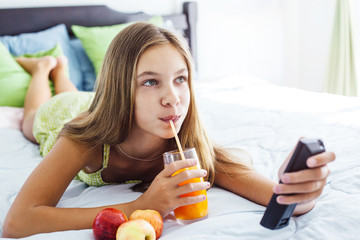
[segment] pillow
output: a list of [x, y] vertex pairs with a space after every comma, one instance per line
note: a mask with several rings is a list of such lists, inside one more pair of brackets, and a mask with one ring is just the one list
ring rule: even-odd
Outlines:
[[12, 55], [18, 56], [27, 53], [33, 53], [46, 50], [52, 48], [58, 43], [61, 47], [65, 56], [68, 58], [70, 79], [79, 90], [83, 90], [82, 87], [82, 77], [78, 60], [75, 54], [70, 45], [70, 40], [66, 28], [65, 24], [60, 24], [40, 32], [32, 33], [25, 33], [15, 36], [6, 36], [0, 37], [0, 41], [2, 41]]
[[[31, 79], [31, 75], [27, 72], [18, 64], [14, 58], [9, 52], [5, 46], [0, 42], [0, 102], [0, 106], [23, 107], [25, 97], [27, 90], [29, 84]], [[40, 57], [49, 55], [55, 57], [63, 55], [60, 45], [56, 45], [55, 47], [47, 51], [44, 51], [33, 54], [26, 54], [22, 56], [29, 57]], [[53, 84], [50, 80], [50, 86], [53, 93]]]
[[80, 40], [78, 39], [72, 39], [71, 38], [70, 43], [77, 57], [80, 64], [80, 69], [82, 73], [82, 79], [83, 85], [82, 87], [84, 91], [93, 91], [94, 87], [94, 84], [96, 80], [96, 77], [95, 73], [94, 68], [83, 47]]
[[[93, 27], [87, 27], [75, 25], [72, 26], [72, 30], [76, 37], [80, 39], [85, 50], [94, 67], [96, 75], [98, 74], [102, 65], [103, 60], [108, 47], [115, 36], [122, 30], [135, 22], [129, 22], [131, 23], [126, 23], [109, 26]], [[151, 18], [148, 22], [158, 26], [163, 26], [163, 20], [161, 16], [156, 16]]]

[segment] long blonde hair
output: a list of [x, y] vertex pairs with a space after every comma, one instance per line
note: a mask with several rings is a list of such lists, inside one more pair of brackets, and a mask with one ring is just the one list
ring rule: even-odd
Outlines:
[[[229, 154], [222, 147], [215, 147], [208, 137], [200, 120], [195, 102], [193, 86], [193, 63], [191, 55], [187, 45], [182, 38], [177, 36], [169, 31], [147, 23], [134, 23], [122, 31], [114, 38], [109, 47], [105, 56], [103, 64], [96, 83], [96, 91], [94, 99], [88, 111], [82, 114], [77, 118], [66, 124], [60, 134], [80, 143], [84, 143], [96, 147], [104, 145], [102, 144], [115, 145], [121, 143], [128, 137], [132, 124], [134, 124], [134, 107], [135, 85], [136, 73], [138, 62], [145, 50], [152, 46], [170, 43], [178, 49], [179, 53], [183, 56], [188, 68], [188, 82], [190, 93], [190, 102], [188, 112], [179, 133], [179, 137], [184, 148], [189, 147], [195, 147], [202, 168], [206, 169], [208, 172], [207, 180], [213, 183], [214, 179], [216, 162], [234, 164]], [[174, 139], [171, 139], [169, 143], [169, 151], [177, 148]], [[244, 165], [235, 163], [242, 166]]]

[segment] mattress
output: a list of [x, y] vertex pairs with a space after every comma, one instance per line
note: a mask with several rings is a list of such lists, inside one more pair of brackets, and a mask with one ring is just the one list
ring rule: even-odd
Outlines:
[[[360, 233], [360, 99], [353, 97], [345, 97], [323, 93], [316, 93], [297, 89], [278, 86], [261, 79], [245, 76], [236, 76], [213, 81], [200, 81], [196, 83], [196, 97], [203, 123], [214, 141], [226, 147], [240, 148], [250, 153], [255, 169], [276, 182], [278, 169], [300, 137], [321, 138], [327, 150], [335, 152], [337, 159], [329, 165], [331, 173], [328, 178], [322, 194], [317, 200], [317, 204], [311, 212], [298, 217], [292, 217], [288, 226], [279, 230], [269, 230], [259, 224], [265, 209], [266, 208], [216, 186], [208, 190], [209, 214], [207, 219], [187, 225], [178, 225], [172, 213], [164, 219], [164, 230], [160, 239], [280, 239], [357, 239]], [[0, 226], [2, 227], [7, 212], [25, 180], [41, 160], [38, 146], [25, 139], [19, 129], [23, 109], [0, 107]], [[74, 180], [67, 189], [57, 207], [92, 207], [131, 201], [139, 197], [141, 193], [130, 191], [131, 184], [113, 185], [101, 187], [90, 187], [79, 181]], [[94, 239], [91, 228], [87, 230], [58, 232], [34, 235], [25, 239]]]

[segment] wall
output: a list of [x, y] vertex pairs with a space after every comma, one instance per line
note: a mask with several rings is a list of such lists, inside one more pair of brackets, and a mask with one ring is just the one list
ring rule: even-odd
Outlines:
[[212, 78], [216, 79], [220, 76], [237, 74], [258, 76], [279, 84], [309, 90], [322, 92], [327, 69], [334, 15], [335, 0], [248, 0], [238, 1], [228, 0], [218, 1], [198, 0], [201, 11], [199, 15], [200, 34], [199, 39], [200, 44], [199, 49], [200, 61], [199, 65], [200, 77], [205, 79]]
[[[243, 75], [254, 75], [282, 85], [296, 87], [316, 91], [322, 91], [326, 72], [334, 12], [335, 0], [205, 0], [197, 0], [199, 7], [198, 37], [199, 63], [199, 79], [203, 80], [216, 79], [225, 76], [238, 74]], [[126, 12], [135, 12], [141, 10], [150, 14], [168, 14], [176, 12], [180, 12], [183, 0], [160, 0], [152, 1], [142, 0], [122, 1], [100, 0], [54, 0], [46, 2], [46, 6], [67, 5], [106, 4], [118, 10]], [[0, 8], [14, 7], [45, 6], [43, 0], [14, 0], [10, 1], [0, 0]], [[360, 4], [356, 7], [360, 8]]]
[[299, 83], [298, 87], [305, 89], [313, 89], [317, 91], [323, 91], [324, 83], [326, 77], [326, 73], [328, 68], [328, 62], [334, 19], [335, 6], [336, 4], [335, 0], [301, 0], [299, 6], [299, 65]]
[[225, 0], [219, 1], [199, 0], [199, 11], [199, 31], [199, 56], [201, 60], [199, 63], [200, 79], [216, 79], [225, 75], [253, 75], [261, 77], [280, 84], [282, 80], [283, 49], [282, 20], [280, 0], [263, 0], [241, 1]]

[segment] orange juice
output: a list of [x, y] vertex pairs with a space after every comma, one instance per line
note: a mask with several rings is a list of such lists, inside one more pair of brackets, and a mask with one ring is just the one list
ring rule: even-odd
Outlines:
[[[178, 220], [193, 220], [207, 216], [208, 212], [208, 202], [206, 198], [204, 201], [197, 203], [183, 206], [179, 207], [174, 210], [175, 216]], [[181, 195], [180, 197], [187, 197], [192, 196], [205, 195], [207, 196], [206, 190], [199, 190], [197, 191], [196, 191]], [[178, 186], [181, 186], [190, 183], [204, 182], [203, 178], [194, 178], [183, 182]], [[198, 165], [190, 168], [181, 169], [175, 172], [173, 175], [175, 175], [181, 172], [186, 170], [199, 169]]]
[[[174, 210], [175, 216], [179, 223], [185, 224], [200, 220], [206, 218], [208, 214], [208, 203], [207, 198], [204, 201], [197, 203], [183, 206], [179, 207]], [[183, 150], [182, 154], [176, 150], [163, 153], [163, 158], [165, 167], [175, 161], [186, 159], [196, 159], [198, 162], [198, 159], [195, 148], [188, 148]], [[207, 196], [206, 190], [200, 190], [181, 195], [180, 197], [191, 197], [201, 195]], [[190, 179], [179, 184], [181, 186], [190, 183], [195, 183], [204, 182], [204, 180], [201, 176], [200, 178], [196, 178]], [[197, 164], [197, 166], [181, 169], [172, 174], [173, 176], [183, 171], [189, 170], [200, 169], [200, 164]]]

